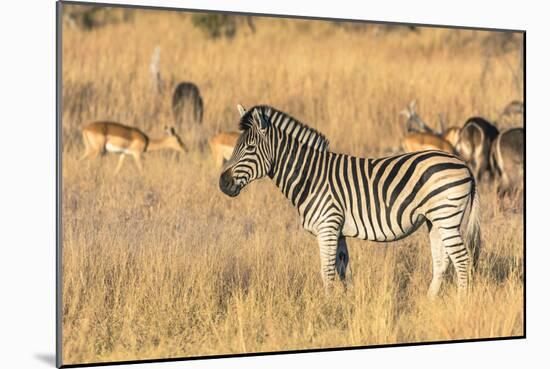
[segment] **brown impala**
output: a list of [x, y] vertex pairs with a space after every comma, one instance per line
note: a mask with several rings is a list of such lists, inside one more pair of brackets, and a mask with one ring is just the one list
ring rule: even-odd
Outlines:
[[128, 126], [114, 122], [99, 121], [90, 123], [83, 128], [82, 135], [85, 146], [85, 152], [81, 159], [90, 158], [95, 158], [100, 154], [104, 154], [108, 152], [120, 154], [120, 158], [114, 174], [118, 173], [125, 159], [126, 155], [132, 156], [139, 171], [142, 172], [141, 155], [146, 152], [164, 149], [170, 149], [185, 153], [187, 150], [179, 137], [176, 133], [173, 127], [166, 129], [167, 136], [162, 138], [153, 139], [137, 128]]
[[494, 173], [491, 171], [490, 162], [490, 151], [493, 142], [499, 133], [498, 129], [488, 121], [481, 117], [472, 117], [467, 120], [460, 132], [459, 138], [456, 147], [457, 152], [470, 166], [477, 180], [481, 180], [485, 172], [488, 172], [491, 177]]
[[525, 134], [523, 128], [513, 128], [499, 134], [493, 142], [491, 149], [491, 167], [498, 181], [498, 192], [501, 195], [521, 189], [523, 185], [524, 173], [524, 154]]
[[[443, 120], [440, 114], [440, 132], [437, 132], [426, 124], [418, 115], [415, 111], [415, 103], [413, 100], [401, 114], [405, 115], [408, 119], [406, 123], [407, 133], [401, 144], [405, 152], [411, 152], [427, 150], [438, 150], [450, 153], [455, 155], [455, 145], [458, 139], [460, 130], [457, 126], [445, 130]], [[415, 129], [412, 124], [416, 124], [420, 127]]]
[[209, 140], [209, 144], [216, 167], [222, 167], [225, 163], [231, 157], [232, 153], [240, 134], [239, 132], [221, 132], [213, 137]]

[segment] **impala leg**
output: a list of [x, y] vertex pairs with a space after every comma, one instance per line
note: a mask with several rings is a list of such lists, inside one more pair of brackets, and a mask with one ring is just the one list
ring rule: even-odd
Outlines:
[[84, 154], [81, 156], [80, 160], [88, 159], [92, 159], [97, 157], [99, 155], [99, 151], [86, 147], [85, 150]]
[[133, 153], [132, 156], [137, 167], [139, 172], [142, 173], [143, 173], [143, 169], [141, 161], [141, 155], [138, 153]]
[[84, 133], [83, 132], [82, 136], [85, 148], [85, 149], [84, 153], [80, 159], [81, 160], [86, 159], [89, 155], [92, 150], [90, 149], [90, 145], [86, 134]]
[[481, 180], [480, 168], [479, 161], [474, 157], [470, 163], [470, 167], [474, 176], [478, 182], [479, 181]]
[[216, 149], [213, 149], [212, 151], [212, 155], [213, 155], [216, 167], [217, 168], [222, 168], [224, 163], [224, 159], [222, 154]]
[[119, 158], [119, 160], [117, 166], [115, 170], [115, 174], [116, 176], [119, 172], [124, 161], [126, 155], [125, 154], [121, 154]]
[[79, 160], [83, 160], [85, 159], [89, 156], [89, 152], [88, 148], [86, 148], [84, 153], [80, 158]]
[[499, 182], [497, 186], [497, 193], [500, 197], [504, 197], [507, 193], [510, 187], [510, 181], [508, 175], [505, 173], [503, 173], [500, 178]]

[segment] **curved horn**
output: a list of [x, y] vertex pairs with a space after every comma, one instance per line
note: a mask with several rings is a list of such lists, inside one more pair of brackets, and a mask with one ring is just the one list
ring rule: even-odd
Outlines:
[[407, 108], [408, 108], [408, 109], [412, 116], [413, 115], [415, 114], [416, 104], [416, 100], [414, 100], [416, 99], [412, 100], [409, 104]]
[[415, 121], [420, 127], [422, 129], [426, 131], [431, 132], [432, 131], [430, 127], [424, 122], [420, 116], [413, 111], [411, 115], [411, 119]]
[[443, 117], [443, 113], [440, 112], [438, 116], [439, 118], [439, 126], [440, 134], [444, 134], [443, 133], [446, 129], [446, 124]]

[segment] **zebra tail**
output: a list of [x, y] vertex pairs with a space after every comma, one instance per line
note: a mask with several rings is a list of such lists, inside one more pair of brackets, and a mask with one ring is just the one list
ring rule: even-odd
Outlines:
[[480, 208], [479, 197], [474, 180], [472, 183], [470, 212], [466, 228], [465, 242], [472, 258], [472, 273], [476, 269], [479, 257], [481, 245], [480, 216]]

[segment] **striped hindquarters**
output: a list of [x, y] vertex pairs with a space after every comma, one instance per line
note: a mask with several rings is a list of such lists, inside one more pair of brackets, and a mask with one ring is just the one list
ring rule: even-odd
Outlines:
[[365, 159], [352, 157], [347, 155], [335, 154], [330, 182], [334, 199], [344, 214], [343, 235], [378, 241], [393, 241], [411, 234], [422, 222], [425, 218], [433, 222], [456, 217], [459, 225], [471, 194], [473, 179], [469, 169], [462, 160], [453, 155], [438, 151], [425, 151], [378, 159]]

